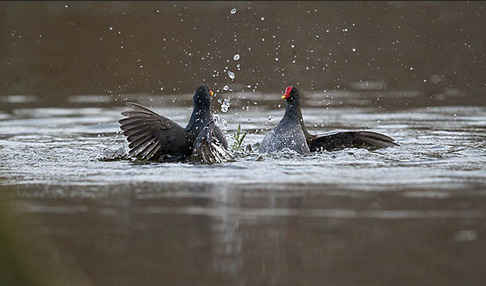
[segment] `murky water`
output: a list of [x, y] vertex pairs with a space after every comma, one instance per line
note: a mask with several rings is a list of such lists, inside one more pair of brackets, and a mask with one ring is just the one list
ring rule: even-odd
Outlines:
[[[305, 121], [313, 134], [338, 129], [367, 129], [386, 134], [396, 139], [402, 146], [373, 151], [354, 149], [303, 156], [290, 153], [259, 156], [255, 153], [240, 152], [235, 162], [209, 166], [185, 163], [143, 163], [126, 160], [100, 160], [127, 146], [117, 124], [123, 107], [112, 103], [103, 96], [72, 96], [63, 106], [38, 102], [34, 96], [4, 96], [0, 116], [0, 184], [18, 217], [25, 219], [25, 235], [47, 239], [49, 244], [45, 259], [52, 265], [64, 265], [70, 275], [56, 275], [55, 279], [82, 285], [445, 285], [481, 285], [486, 231], [486, 106], [477, 104], [473, 97], [462, 94], [445, 94], [426, 100], [417, 92], [358, 93], [358, 92], [307, 93], [303, 111]], [[263, 139], [264, 132], [277, 124], [283, 114], [283, 104], [277, 94], [234, 94], [221, 95], [230, 100], [229, 112], [218, 112], [218, 124], [223, 127], [231, 145], [238, 125], [249, 132], [244, 143], [254, 145]], [[184, 126], [191, 112], [188, 95], [161, 98], [138, 95], [139, 101]]]

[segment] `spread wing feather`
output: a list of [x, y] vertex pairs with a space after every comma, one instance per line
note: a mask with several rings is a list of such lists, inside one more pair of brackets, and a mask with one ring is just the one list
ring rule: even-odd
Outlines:
[[163, 154], [183, 154], [188, 148], [186, 141], [186, 132], [182, 127], [173, 121], [152, 111], [145, 107], [136, 103], [128, 102], [127, 104], [132, 110], [121, 112], [126, 118], [119, 120], [120, 126], [129, 143], [129, 155], [143, 160], [158, 159]]
[[348, 131], [344, 132], [337, 132], [329, 134], [314, 136], [308, 141], [309, 147], [311, 151], [316, 151], [323, 150], [330, 151], [348, 148], [363, 148], [374, 149], [395, 146], [399, 146], [394, 139], [383, 134], [367, 131]]

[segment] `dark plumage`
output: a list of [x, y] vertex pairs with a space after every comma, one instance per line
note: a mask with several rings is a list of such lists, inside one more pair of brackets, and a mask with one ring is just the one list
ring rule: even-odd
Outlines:
[[260, 152], [266, 153], [273, 152], [288, 148], [302, 154], [323, 150], [332, 151], [347, 148], [363, 148], [374, 149], [399, 145], [393, 139], [385, 135], [379, 133], [367, 131], [358, 131], [332, 132], [325, 134], [317, 135], [313, 135], [309, 133], [304, 124], [300, 106], [299, 91], [294, 87], [288, 86], [282, 98], [286, 100], [286, 111], [284, 116], [277, 126], [272, 130], [266, 134], [260, 146]]
[[203, 85], [198, 88], [193, 97], [193, 102], [194, 108], [189, 123], [185, 129], [173, 121], [152, 111], [141, 105], [130, 102], [126, 104], [133, 109], [121, 113], [127, 117], [119, 120], [120, 126], [129, 143], [129, 155], [144, 160], [175, 161], [182, 161], [193, 155], [200, 159], [203, 163], [219, 163], [231, 158], [231, 156], [227, 150], [228, 147], [226, 139], [223, 133], [215, 124], [210, 109], [210, 97], [213, 93], [207, 86]]

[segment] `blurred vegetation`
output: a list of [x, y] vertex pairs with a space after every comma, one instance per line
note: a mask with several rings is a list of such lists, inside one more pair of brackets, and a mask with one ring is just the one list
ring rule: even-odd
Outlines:
[[41, 281], [38, 275], [25, 260], [25, 245], [22, 245], [21, 241], [18, 237], [18, 228], [13, 220], [12, 214], [9, 211], [8, 200], [5, 196], [10, 196], [10, 190], [0, 190], [0, 257], [0, 285], [19, 286], [30, 285], [34, 286], [39, 285], [50, 285]]
[[56, 246], [51, 243], [48, 238], [30, 227], [39, 225], [39, 218], [32, 216], [25, 218], [18, 213], [15, 197], [15, 189], [0, 186], [0, 286], [42, 286], [91, 285], [80, 278], [78, 270], [74, 265], [66, 262], [68, 262], [66, 257], [60, 257]]

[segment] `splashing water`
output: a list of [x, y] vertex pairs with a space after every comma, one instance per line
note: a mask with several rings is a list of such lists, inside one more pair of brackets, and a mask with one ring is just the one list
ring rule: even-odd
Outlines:
[[221, 105], [221, 111], [225, 113], [228, 112], [229, 108], [231, 103], [230, 104], [230, 100], [229, 98], [225, 98], [223, 101], [223, 103]]

